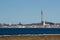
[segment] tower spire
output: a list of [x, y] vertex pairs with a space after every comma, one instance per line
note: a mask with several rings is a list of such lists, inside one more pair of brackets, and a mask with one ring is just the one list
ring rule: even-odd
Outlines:
[[43, 25], [43, 11], [41, 9], [41, 22]]

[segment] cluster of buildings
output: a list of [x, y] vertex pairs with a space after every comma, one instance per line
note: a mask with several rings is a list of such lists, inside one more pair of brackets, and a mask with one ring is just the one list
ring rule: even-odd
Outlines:
[[56, 23], [44, 21], [43, 18], [43, 12], [41, 10], [41, 22], [40, 23], [36, 23], [26, 24], [20, 24], [22, 23], [16, 24], [0, 24], [0, 28], [60, 28], [60, 23]]
[[26, 24], [0, 24], [0, 28], [60, 28], [60, 23], [56, 23], [48, 22], [44, 22], [46, 23], [41, 24], [43, 23], [38, 23]]

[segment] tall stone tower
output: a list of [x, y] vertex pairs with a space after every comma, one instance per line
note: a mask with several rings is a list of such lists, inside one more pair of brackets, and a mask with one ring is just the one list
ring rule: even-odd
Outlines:
[[43, 11], [41, 9], [41, 22], [43, 26]]

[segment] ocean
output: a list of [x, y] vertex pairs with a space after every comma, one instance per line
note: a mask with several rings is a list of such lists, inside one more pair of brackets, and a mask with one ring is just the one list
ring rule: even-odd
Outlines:
[[60, 34], [60, 28], [0, 28], [0, 35], [12, 35], [25, 34]]

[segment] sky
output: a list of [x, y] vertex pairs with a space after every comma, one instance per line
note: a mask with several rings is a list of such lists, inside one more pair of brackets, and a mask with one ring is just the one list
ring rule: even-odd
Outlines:
[[13, 24], [18, 24], [20, 22], [23, 24], [36, 23], [40, 23], [41, 19], [40, 18], [41, 9], [43, 12], [44, 19], [45, 21], [54, 22], [60, 22], [60, 17], [59, 19], [60, 15], [60, 0], [0, 0], [0, 23], [4, 23]]

